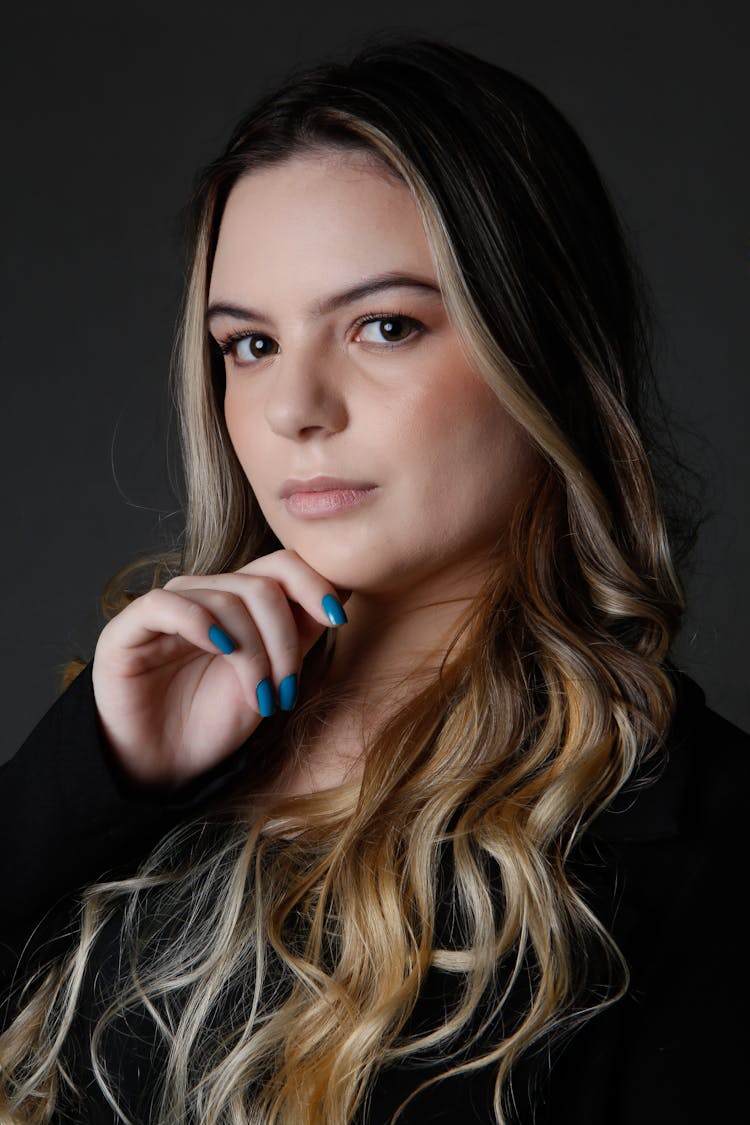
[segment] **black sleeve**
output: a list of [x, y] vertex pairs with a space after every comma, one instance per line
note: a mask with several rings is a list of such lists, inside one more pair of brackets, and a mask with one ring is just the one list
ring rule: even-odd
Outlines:
[[244, 746], [224, 762], [187, 785], [171, 791], [136, 787], [120, 773], [99, 724], [92, 684], [92, 665], [88, 665], [41, 719], [13, 758], [0, 768], [0, 880], [3, 904], [0, 908], [0, 993], [4, 991], [22, 950], [37, 926], [51, 914], [64, 918], [60, 911], [84, 885], [134, 866], [175, 825], [197, 811], [243, 767], [245, 758]]

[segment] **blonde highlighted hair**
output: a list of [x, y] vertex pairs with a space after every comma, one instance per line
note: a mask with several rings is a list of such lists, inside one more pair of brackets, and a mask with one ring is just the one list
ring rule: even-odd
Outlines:
[[[676, 565], [695, 537], [662, 507], [646, 445], [649, 342], [641, 282], [608, 195], [579, 136], [541, 93], [515, 75], [445, 43], [380, 39], [346, 64], [326, 64], [288, 77], [239, 123], [223, 155], [205, 169], [196, 185], [191, 233], [192, 257], [174, 363], [186, 478], [186, 526], [182, 550], [140, 567], [155, 586], [174, 573], [228, 572], [280, 546], [266, 523], [232, 449], [222, 415], [223, 365], [203, 322], [221, 212], [234, 183], [252, 170], [323, 148], [364, 153], [411, 190], [430, 242], [447, 311], [475, 366], [540, 453], [539, 469], [506, 529], [498, 529], [498, 568], [462, 621], [436, 673], [369, 738], [362, 782], [280, 802], [254, 798], [260, 772], [274, 772], [344, 700], [316, 687], [336, 637], [326, 634], [305, 659], [298, 710], [266, 721], [254, 737], [258, 767], [203, 813], [166, 837], [133, 877], [86, 888], [78, 939], [66, 958], [45, 969], [0, 1041], [0, 1122], [41, 1123], [73, 1094], [65, 1046], [96, 944], [115, 926], [121, 955], [90, 1042], [98, 1082], [120, 1099], [110, 1066], [118, 1025], [136, 1008], [153, 1021], [163, 1074], [149, 1122], [345, 1125], [365, 1106], [374, 1077], [390, 1061], [441, 1056], [447, 1070], [494, 1068], [496, 1119], [502, 1124], [512, 1068], [525, 1051], [617, 1000], [626, 985], [628, 966], [570, 875], [567, 862], [586, 829], [646, 758], [658, 759], [676, 704], [667, 659], [685, 607]], [[428, 972], [450, 980], [455, 1002], [444, 1023], [417, 1031], [409, 1023]], [[108, 617], [134, 596], [135, 566], [120, 573], [106, 594]], [[586, 969], [602, 953], [609, 970], [594, 986]]]

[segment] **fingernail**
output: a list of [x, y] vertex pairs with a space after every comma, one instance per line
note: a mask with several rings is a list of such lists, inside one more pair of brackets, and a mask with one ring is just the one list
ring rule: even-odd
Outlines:
[[298, 679], [296, 674], [290, 674], [281, 681], [279, 689], [279, 698], [281, 710], [288, 711], [292, 710], [296, 702], [298, 690]]
[[348, 619], [342, 605], [337, 598], [329, 594], [323, 597], [322, 602], [322, 606], [332, 625], [337, 626], [346, 623]]
[[209, 638], [223, 653], [228, 654], [232, 652], [236, 649], [236, 644], [228, 634], [216, 625], [212, 625], [209, 629]]
[[258, 683], [256, 690], [256, 695], [261, 716], [264, 717], [269, 717], [275, 713], [275, 707], [273, 690], [270, 678], [268, 676]]

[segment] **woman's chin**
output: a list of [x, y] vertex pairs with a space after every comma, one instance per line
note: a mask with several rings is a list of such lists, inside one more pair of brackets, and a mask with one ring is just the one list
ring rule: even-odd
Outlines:
[[394, 576], [382, 565], [382, 560], [371, 557], [367, 559], [359, 558], [342, 558], [339, 552], [322, 550], [307, 543], [303, 545], [289, 539], [283, 546], [293, 551], [321, 576], [338, 589], [360, 594], [387, 594], [394, 585]]
[[372, 584], [378, 585], [384, 577], [382, 567], [378, 567], [376, 573], [373, 569], [372, 551], [362, 552], [342, 552], [340, 544], [311, 543], [309, 539], [302, 541], [300, 536], [282, 536], [277, 536], [285, 549], [295, 551], [309, 566], [339, 589], [353, 590], [364, 589]]

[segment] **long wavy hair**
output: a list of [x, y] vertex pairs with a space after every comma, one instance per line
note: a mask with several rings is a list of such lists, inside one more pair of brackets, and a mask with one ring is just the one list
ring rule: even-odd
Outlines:
[[[504, 1123], [511, 1070], [522, 1054], [617, 1000], [627, 985], [627, 965], [570, 872], [569, 859], [588, 826], [647, 758], [658, 763], [676, 704], [669, 652], [685, 607], [678, 565], [696, 536], [654, 484], [671, 453], [650, 423], [659, 404], [650, 363], [651, 331], [644, 286], [610, 197], [581, 139], [547, 97], [518, 76], [444, 42], [380, 37], [345, 64], [334, 62], [291, 73], [239, 122], [225, 150], [197, 179], [191, 212], [189, 270], [173, 366], [184, 457], [186, 526], [181, 548], [120, 572], [105, 593], [105, 617], [136, 597], [138, 572], [156, 586], [174, 574], [230, 571], [280, 546], [266, 522], [231, 446], [223, 416], [224, 366], [203, 322], [222, 209], [239, 176], [322, 149], [366, 153], [409, 187], [424, 223], [448, 314], [477, 369], [540, 453], [540, 466], [502, 535], [505, 557], [461, 621], [435, 675], [368, 737], [362, 781], [283, 801], [254, 799], [254, 786], [298, 752], [341, 700], [316, 686], [336, 639], [329, 630], [306, 656], [297, 711], [265, 721], [254, 736], [253, 769], [210, 807], [168, 835], [131, 878], [90, 886], [83, 894], [78, 932], [68, 955], [39, 972], [1, 1041], [0, 1121], [37, 1123], [76, 1093], [65, 1049], [98, 944], [114, 926], [120, 951], [89, 1042], [94, 1073], [127, 1122], [139, 1119], [115, 1081], [111, 1045], [136, 1009], [149, 1018], [162, 1063], [150, 1123], [345, 1124], [363, 1111], [376, 1073], [395, 1060], [443, 1059], [443, 1071], [493, 1067], [495, 1119]], [[443, 973], [454, 995], [444, 1023], [414, 1029], [409, 1021], [428, 971]], [[588, 969], [600, 953], [608, 969], [593, 988]]]

